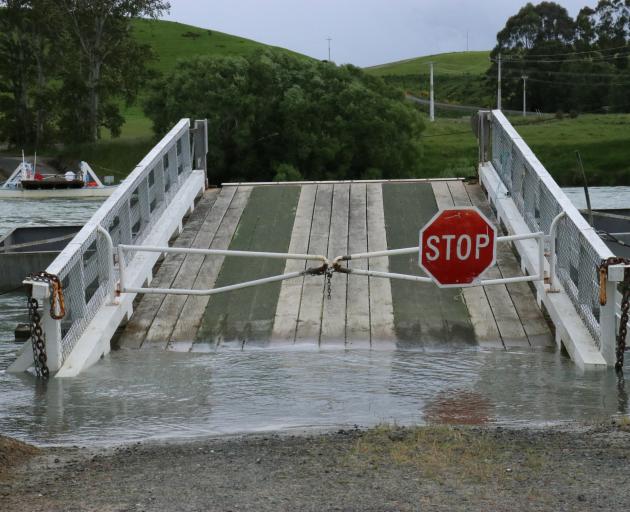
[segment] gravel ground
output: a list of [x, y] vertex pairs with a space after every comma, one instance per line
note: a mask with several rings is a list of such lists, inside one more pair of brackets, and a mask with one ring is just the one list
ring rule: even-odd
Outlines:
[[567, 431], [466, 427], [380, 428], [294, 436], [272, 434], [166, 443], [142, 443], [105, 449], [83, 448], [47, 448], [30, 452], [20, 446], [21, 462], [0, 473], [0, 509], [8, 511], [268, 511], [300, 510], [389, 511], [437, 510], [442, 511], [547, 511], [630, 510], [629, 458], [630, 454], [630, 429], [628, 425], [580, 426]]

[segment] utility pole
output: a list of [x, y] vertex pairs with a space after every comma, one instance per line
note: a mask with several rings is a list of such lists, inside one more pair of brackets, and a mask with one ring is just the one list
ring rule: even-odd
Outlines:
[[524, 75], [522, 76], [523, 84], [523, 117], [526, 117], [526, 82], [528, 78], [528, 76]]
[[432, 123], [435, 119], [434, 93], [434, 69], [433, 62], [430, 62], [430, 120]]
[[331, 62], [331, 44], [332, 38], [328, 37], [327, 39], [328, 43], [328, 61]]
[[466, 34], [466, 52], [470, 51], [469, 50], [469, 32], [467, 29]]
[[501, 59], [501, 55], [499, 52], [498, 59], [498, 81], [497, 102], [497, 109], [500, 110], [502, 109], [501, 82], [501, 67], [502, 63]]

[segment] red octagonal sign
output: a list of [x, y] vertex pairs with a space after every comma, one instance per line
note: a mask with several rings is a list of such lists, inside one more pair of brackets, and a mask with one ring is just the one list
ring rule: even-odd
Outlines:
[[460, 287], [476, 285], [483, 272], [495, 263], [496, 255], [496, 227], [477, 209], [473, 207], [441, 210], [420, 230], [420, 252], [419, 265], [440, 287]]

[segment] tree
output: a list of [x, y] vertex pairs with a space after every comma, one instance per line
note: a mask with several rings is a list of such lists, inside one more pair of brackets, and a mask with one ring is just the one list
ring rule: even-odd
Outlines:
[[22, 145], [33, 138], [32, 124], [33, 113], [31, 103], [29, 99], [29, 78], [34, 71], [33, 47], [28, 36], [28, 17], [24, 16], [29, 3], [21, 0], [1, 0], [0, 5], [0, 111], [4, 112], [3, 121], [0, 127], [0, 138]]
[[419, 136], [424, 127], [419, 111], [396, 89], [352, 66], [337, 66], [291, 55], [280, 50], [266, 50], [247, 57], [199, 57], [180, 62], [174, 72], [152, 84], [144, 110], [154, 123], [154, 130], [160, 134], [182, 117], [207, 117], [209, 121], [209, 161], [214, 162], [209, 172], [211, 181], [217, 183], [228, 180], [319, 179], [352, 179], [364, 177], [369, 170], [391, 178], [417, 176], [421, 165], [421, 150]]
[[96, 141], [100, 135], [100, 126], [106, 126], [115, 133], [120, 130], [122, 121], [116, 102], [112, 100], [121, 90], [126, 100], [134, 99], [139, 83], [147, 76], [144, 65], [149, 53], [148, 47], [141, 47], [131, 36], [129, 22], [131, 18], [144, 16], [157, 17], [170, 8], [170, 4], [162, 0], [56, 0], [67, 18], [67, 27], [64, 46], [69, 57], [73, 48], [78, 48], [78, 58], [66, 61], [67, 66], [64, 72], [64, 86], [69, 88], [66, 103], [65, 124], [72, 127], [71, 134], [75, 139], [83, 133], [89, 141]]
[[[501, 53], [503, 65], [504, 103], [508, 108], [520, 108], [522, 88], [520, 79], [523, 74], [528, 76], [528, 103], [531, 107], [548, 112], [560, 110], [598, 110], [605, 108], [626, 109], [630, 103], [621, 87], [630, 77], [625, 71], [628, 67], [628, 38], [630, 34], [630, 0], [600, 0], [595, 8], [583, 7], [574, 21], [564, 8], [552, 2], [543, 2], [537, 5], [529, 3], [508, 19], [506, 25], [497, 35], [497, 45], [491, 53], [495, 62]], [[496, 61], [488, 74], [489, 78], [497, 76]]]

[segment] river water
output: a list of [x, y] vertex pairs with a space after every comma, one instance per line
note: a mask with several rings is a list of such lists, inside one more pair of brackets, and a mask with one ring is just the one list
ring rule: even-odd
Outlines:
[[[628, 412], [628, 386], [620, 385], [613, 371], [580, 371], [565, 355], [554, 351], [487, 351], [466, 347], [429, 351], [365, 351], [259, 350], [185, 354], [143, 351], [114, 352], [76, 378], [39, 383], [29, 375], [12, 375], [5, 372], [20, 346], [12, 340], [15, 323], [25, 320], [24, 297], [19, 293], [0, 296], [0, 433], [42, 445], [109, 444], [152, 438], [161, 439], [278, 430], [335, 428], [373, 425], [378, 423], [419, 424], [434, 422], [536, 426], [605, 419]], [[93, 201], [0, 201], [0, 234], [17, 224], [84, 223], [101, 203]], [[607, 190], [592, 200], [611, 206], [613, 200], [625, 208], [628, 196]]]

